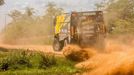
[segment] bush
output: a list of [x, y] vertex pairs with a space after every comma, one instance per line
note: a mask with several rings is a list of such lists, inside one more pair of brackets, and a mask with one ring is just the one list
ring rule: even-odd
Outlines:
[[41, 60], [38, 62], [40, 63], [39, 68], [41, 68], [45, 69], [57, 64], [56, 61], [56, 57], [55, 59], [54, 55], [45, 55], [41, 53], [40, 54]]
[[53, 55], [46, 54], [33, 52], [25, 51], [13, 51], [15, 52], [10, 52], [7, 56], [2, 58], [0, 64], [0, 68], [2, 71], [5, 70], [14, 70], [18, 69], [16, 70], [20, 69], [29, 68], [33, 68], [46, 69], [51, 67], [57, 65], [57, 63], [58, 59]]
[[8, 54], [10, 55], [5, 58], [1, 60], [0, 65], [1, 63], [0, 68], [1, 70], [5, 70], [12, 69], [10, 70], [22, 69], [27, 67], [31, 67], [31, 64], [27, 54], [26, 51], [21, 51], [23, 52], [14, 52], [10, 54]]
[[[13, 74], [18, 75], [61, 75], [63, 74], [68, 75], [72, 75], [74, 73], [78, 72], [79, 70], [74, 67], [75, 62], [69, 61], [71, 60], [66, 59], [63, 57], [55, 57], [54, 55], [35, 52], [21, 50], [20, 52], [20, 50], [16, 50], [16, 51], [5, 53], [7, 52], [0, 53], [0, 57], [2, 53], [2, 58], [0, 58], [0, 70], [1, 70], [0, 74], [5, 75], [15, 75]], [[3, 55], [4, 54], [6, 55]]]

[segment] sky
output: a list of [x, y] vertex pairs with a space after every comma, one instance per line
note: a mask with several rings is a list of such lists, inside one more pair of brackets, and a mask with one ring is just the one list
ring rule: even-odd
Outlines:
[[0, 6], [0, 30], [6, 26], [6, 24], [10, 23], [11, 19], [7, 14], [12, 10], [16, 9], [21, 11], [23, 12], [26, 7], [30, 7], [35, 9], [36, 15], [41, 15], [43, 14], [45, 10], [45, 6], [50, 2], [54, 2], [58, 7], [62, 7], [66, 12], [77, 11], [87, 11], [94, 10], [95, 8], [94, 4], [95, 4], [102, 1], [103, 0], [5, 0], [5, 4], [2, 6]]

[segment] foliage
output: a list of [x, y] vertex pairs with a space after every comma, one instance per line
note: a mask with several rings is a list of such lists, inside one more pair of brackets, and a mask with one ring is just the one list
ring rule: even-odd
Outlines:
[[22, 14], [21, 12], [17, 10], [12, 10], [14, 11], [11, 11], [8, 15], [15, 21], [21, 18]]
[[54, 4], [56, 3], [50, 2], [49, 2], [47, 6], [45, 7], [47, 7], [46, 11], [46, 15], [44, 15], [44, 18], [48, 24], [48, 28], [47, 26], [48, 30], [47, 28], [48, 32], [49, 30], [48, 34], [53, 34], [54, 30], [54, 24], [53, 26], [55, 16], [56, 16], [64, 12], [65, 11], [61, 8], [59, 8]]
[[66, 75], [70, 75], [77, 72], [78, 71], [79, 71], [78, 69], [74, 68], [74, 66], [75, 62], [73, 62], [62, 57], [56, 57], [52, 54], [46, 54], [35, 52], [28, 51], [24, 51], [19, 49], [20, 50], [15, 50], [12, 52], [4, 52], [0, 53], [0, 56], [3, 56], [1, 57], [0, 58], [0, 70], [1, 70], [0, 74], [5, 75], [13, 75], [15, 74], [20, 75], [24, 74], [22, 75], [51, 75], [49, 74], [56, 75], [60, 75], [64, 74]]
[[124, 33], [125, 34], [130, 33], [134, 33], [133, 28], [134, 30], [134, 24], [133, 26], [134, 20], [134, 9], [133, 11], [134, 7], [134, 1], [132, 0], [105, 0], [101, 3], [97, 5], [104, 6], [101, 8], [100, 6], [101, 10], [104, 10], [108, 13], [105, 13], [105, 16], [107, 24], [109, 28], [108, 28], [110, 31], [113, 30], [111, 33], [116, 34], [120, 34]]
[[28, 15], [26, 16], [30, 16], [29, 17], [33, 15], [34, 11], [34, 8], [31, 8], [27, 7], [25, 13]]
[[4, 4], [4, 0], [0, 0], [0, 5], [3, 5]]
[[54, 56], [52, 55], [53, 56], [49, 55], [40, 54], [41, 58], [39, 68], [47, 69], [45, 68], [50, 67], [52, 67], [50, 66], [56, 65], [56, 61]]
[[[3, 32], [3, 37], [4, 43], [11, 44], [17, 44], [25, 41], [22, 39], [28, 39], [26, 38], [32, 39], [32, 37], [41, 37], [45, 37], [45, 39], [44, 43], [47, 43], [52, 41], [51, 37], [49, 36], [52, 36], [54, 31], [54, 26], [53, 24], [54, 16], [61, 14], [63, 11], [63, 9], [62, 8], [58, 8], [54, 3], [48, 3], [48, 6], [47, 4], [46, 9], [44, 13], [46, 13], [42, 16], [40, 16], [34, 15], [35, 12], [33, 8], [28, 7], [26, 8], [24, 13], [20, 12], [22, 11], [16, 10], [12, 10], [9, 14], [9, 15], [12, 19], [12, 20], [7, 26]], [[23, 44], [31, 42], [29, 43], [34, 44], [30, 41], [28, 40]], [[36, 40], [41, 39], [39, 38]], [[24, 41], [19, 41], [22, 40]]]
[[[1, 70], [7, 70], [12, 69], [10, 70], [22, 69], [28, 67], [32, 66], [31, 65], [28, 57], [25, 51], [21, 52], [13, 52], [12, 54], [8, 54], [10, 55], [6, 57], [1, 60], [0, 67]], [[21, 66], [20, 67], [20, 65], [21, 65]]]

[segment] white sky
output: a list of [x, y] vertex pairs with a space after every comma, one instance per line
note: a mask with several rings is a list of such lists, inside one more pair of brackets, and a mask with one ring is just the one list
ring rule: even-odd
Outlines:
[[25, 8], [29, 6], [30, 7], [35, 8], [37, 14], [43, 14], [44, 10], [45, 12], [45, 7], [48, 2], [54, 2], [56, 3], [58, 7], [60, 7], [64, 8], [66, 12], [77, 11], [85, 11], [94, 10], [95, 7], [94, 4], [103, 0], [5, 0], [5, 2], [6, 4], [0, 7], [0, 28], [1, 30], [4, 26], [5, 24], [5, 20], [6, 18], [6, 23], [9, 23], [11, 21], [10, 17], [7, 16], [7, 15], [11, 10], [16, 9], [23, 11]]

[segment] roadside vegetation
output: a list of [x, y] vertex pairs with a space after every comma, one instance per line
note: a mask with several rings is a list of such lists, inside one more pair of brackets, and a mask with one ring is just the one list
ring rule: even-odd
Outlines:
[[[25, 8], [25, 12], [22, 13], [21, 11], [17, 10], [13, 10], [8, 14], [12, 19], [12, 20], [3, 31], [2, 33], [3, 35], [3, 43], [10, 44], [40, 44], [38, 45], [47, 44], [52, 44], [53, 37], [54, 33], [54, 24], [53, 26], [54, 20], [54, 16], [58, 15], [62, 13], [64, 13], [64, 9], [60, 7], [58, 7], [55, 3], [51, 2], [44, 7], [44, 14], [43, 14], [39, 16], [35, 14], [38, 14], [34, 11], [36, 11], [34, 8], [30, 7]], [[103, 10], [104, 12], [105, 20], [106, 26], [107, 24], [107, 29], [110, 35], [114, 36], [116, 35], [129, 34], [133, 34], [134, 32], [134, 9], [133, 11], [134, 5], [134, 1], [132, 0], [103, 0], [102, 2], [95, 4], [96, 6], [96, 10]]]
[[112, 34], [116, 35], [129, 34], [134, 34], [134, 24], [133, 26], [134, 22], [134, 9], [133, 11], [134, 7], [134, 0], [104, 0], [100, 3], [96, 4], [97, 8], [97, 10], [104, 10], [105, 12], [105, 21], [108, 27], [109, 33]]
[[64, 75], [62, 74], [66, 75], [70, 75], [80, 72], [81, 70], [75, 68], [74, 65], [77, 63], [72, 61], [71, 61], [63, 57], [57, 57], [52, 54], [46, 54], [38, 52], [34, 52], [23, 50], [19, 49], [21, 50], [12, 50], [12, 52], [7, 51], [5, 52], [0, 52], [0, 75]]
[[9, 14], [7, 15], [12, 18], [12, 21], [7, 25], [6, 26], [3, 30], [2, 32], [3, 36], [3, 43], [10, 44], [40, 44], [38, 45], [47, 44], [52, 44], [53, 37], [54, 31], [54, 24], [53, 26], [54, 20], [54, 16], [58, 15], [64, 12], [65, 11], [61, 8], [57, 7], [55, 3], [51, 2], [47, 4], [44, 8], [44, 14], [43, 14], [39, 16], [35, 14], [38, 14], [34, 11], [36, 11], [34, 8], [30, 7], [25, 8], [25, 11], [23, 13], [19, 10], [15, 9], [16, 10], [11, 10]]
[[[74, 74], [83, 72], [83, 71], [74, 67], [74, 65], [78, 62], [74, 62], [82, 58], [83, 59], [79, 61], [84, 61], [89, 59], [90, 57], [89, 64], [84, 62], [84, 65], [79, 65], [83, 67], [88, 67], [90, 70], [87, 71], [92, 72], [91, 68], [92, 70], [93, 68], [93, 74], [94, 72], [94, 67], [97, 68], [102, 65], [101, 73], [106, 72], [106, 74], [101, 74], [100, 71], [100, 67], [96, 72], [100, 74], [101, 75], [107, 75], [111, 70], [111, 74], [108, 75], [124, 75], [122, 74], [128, 75], [132, 75], [131, 70], [133, 73], [133, 65], [132, 67], [134, 61], [132, 60], [134, 56], [133, 57], [133, 52], [129, 52], [125, 55], [123, 53], [123, 58], [127, 58], [122, 61], [118, 61], [121, 60], [120, 56], [122, 53], [117, 54], [113, 60], [114, 54], [110, 56], [109, 54], [95, 55], [97, 56], [92, 58], [96, 52], [94, 52], [90, 54], [90, 51], [88, 54], [91, 56], [88, 56], [86, 51], [81, 53], [78, 51], [82, 49], [78, 49], [73, 48], [72, 50], [66, 50], [64, 54], [66, 58], [62, 57], [58, 57], [50, 53], [51, 54], [45, 54], [41, 52], [34, 52], [27, 50], [21, 50], [23, 49], [15, 50], [17, 49], [10, 50], [2, 48], [0, 48], [0, 75], [72, 75]], [[44, 9], [44, 15], [40, 16], [35, 15], [35, 9], [31, 7], [27, 7], [24, 13], [18, 10], [12, 10], [9, 14], [9, 15], [12, 19], [12, 20], [2, 32], [3, 36], [3, 40], [2, 38], [3, 43], [10, 44], [52, 44], [53, 39], [54, 25], [53, 27], [54, 20], [54, 16], [55, 16], [64, 12], [64, 9], [58, 7], [53, 3], [48, 3], [48, 4]], [[105, 0], [100, 3], [96, 4], [97, 10], [104, 10], [105, 22], [106, 23], [109, 37], [113, 39], [114, 36], [114, 41], [118, 40], [119, 42], [121, 41], [125, 43], [125, 44], [129, 43], [129, 46], [125, 47], [125, 49], [129, 47], [133, 39], [134, 29], [134, 0]], [[117, 49], [122, 50], [121, 45], [119, 45], [119, 49], [114, 43], [115, 47], [116, 48], [112, 47], [113, 50]], [[113, 68], [118, 69], [118, 71], [117, 71], [113, 73], [112, 74]], [[111, 61], [111, 65], [111, 68], [108, 68], [109, 64], [110, 60]], [[114, 67], [113, 65], [112, 66], [113, 62], [115, 62], [115, 63]], [[100, 64], [100, 62], [104, 63], [105, 64]], [[120, 63], [117, 66], [116, 63]], [[93, 66], [95, 65], [93, 64], [98, 65], [98, 66]], [[105, 69], [109, 71], [104, 71]], [[71, 52], [66, 52], [66, 51], [70, 51]], [[122, 70], [122, 66], [123, 64], [123, 68]], [[125, 57], [129, 56], [128, 58]], [[128, 61], [125, 60], [128, 59]], [[111, 47], [111, 42], [110, 45]], [[91, 59], [91, 64], [90, 62]]]

